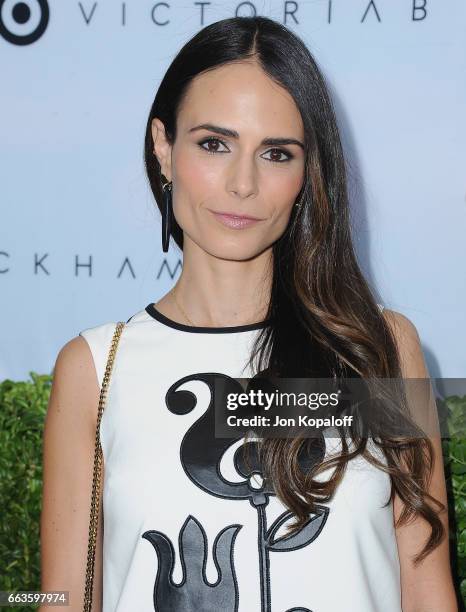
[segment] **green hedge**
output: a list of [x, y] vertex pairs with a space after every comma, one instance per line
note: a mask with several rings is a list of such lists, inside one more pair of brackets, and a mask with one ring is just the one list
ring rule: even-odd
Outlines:
[[[30, 372], [33, 381], [17, 382], [6, 380], [0, 383], [0, 504], [2, 511], [2, 519], [0, 523], [0, 591], [40, 590], [39, 526], [42, 489], [42, 432], [52, 380], [50, 375], [40, 375]], [[7, 610], [31, 610], [31, 606], [6, 607]]]
[[[42, 442], [43, 426], [52, 380], [51, 375], [39, 375], [30, 371], [31, 380], [22, 382], [6, 380], [0, 384], [0, 505], [2, 512], [0, 547], [0, 590], [6, 591], [25, 590], [40, 590], [39, 524], [40, 518], [42, 471]], [[445, 469], [449, 498], [450, 533], [453, 570], [459, 601], [466, 602], [466, 440], [463, 435], [466, 430], [466, 397], [451, 396], [439, 404], [440, 421], [444, 422], [451, 437], [443, 439]], [[10, 610], [30, 610], [32, 607], [17, 607]]]
[[452, 566], [459, 599], [463, 611], [466, 606], [466, 439], [464, 435], [466, 428], [466, 396], [450, 396], [440, 403], [439, 412], [441, 423], [446, 422], [446, 428], [442, 427], [442, 432], [448, 431], [449, 437], [442, 440], [445, 467], [449, 507], [449, 514]]

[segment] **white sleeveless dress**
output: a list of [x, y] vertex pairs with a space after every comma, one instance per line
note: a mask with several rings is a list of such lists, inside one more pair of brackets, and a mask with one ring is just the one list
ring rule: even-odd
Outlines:
[[[360, 457], [352, 460], [333, 498], [316, 513], [296, 536], [284, 537], [284, 528], [291, 516], [275, 494], [260, 489], [260, 479], [251, 475], [235, 453], [244, 440], [215, 438], [212, 431], [211, 388], [213, 373], [241, 379], [251, 375], [245, 366], [253, 338], [261, 324], [216, 328], [191, 327], [168, 319], [151, 304], [128, 319], [120, 339], [101, 424], [101, 441], [104, 459], [103, 507], [104, 525], [103, 560], [103, 612], [401, 612], [400, 570], [391, 503], [384, 507], [390, 496], [390, 477]], [[80, 331], [90, 347], [101, 386], [115, 323], [110, 322]], [[325, 438], [326, 453], [335, 452], [342, 443], [336, 438]], [[328, 471], [317, 478], [326, 479], [332, 474]]]

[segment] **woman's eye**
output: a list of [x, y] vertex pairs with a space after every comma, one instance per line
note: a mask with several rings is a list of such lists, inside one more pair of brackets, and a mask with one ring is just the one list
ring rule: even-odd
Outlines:
[[[224, 151], [219, 151], [217, 147], [218, 147], [218, 143], [222, 144], [226, 146], [222, 141], [216, 138], [212, 137], [210, 137], [198, 143], [201, 148], [205, 150], [209, 153], [226, 152]], [[215, 144], [216, 146], [212, 148], [211, 149], [210, 145]], [[207, 148], [202, 145], [207, 144], [208, 146]]]
[[[293, 157], [291, 154], [284, 150], [275, 148], [276, 149], [271, 149], [267, 152], [272, 152], [273, 154], [273, 158], [267, 158], [271, 161], [272, 161], [280, 163], [288, 161]], [[277, 159], [278, 155], [285, 155], [285, 159]]]

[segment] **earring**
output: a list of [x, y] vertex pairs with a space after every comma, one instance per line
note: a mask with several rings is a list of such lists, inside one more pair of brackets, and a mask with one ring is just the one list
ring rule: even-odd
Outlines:
[[296, 208], [300, 208], [302, 204], [302, 201], [297, 201], [299, 202], [295, 202], [295, 206]]
[[172, 181], [168, 181], [162, 173], [161, 178], [162, 178], [163, 192], [162, 215], [162, 247], [164, 252], [168, 251], [171, 232], [173, 211], [172, 206]]

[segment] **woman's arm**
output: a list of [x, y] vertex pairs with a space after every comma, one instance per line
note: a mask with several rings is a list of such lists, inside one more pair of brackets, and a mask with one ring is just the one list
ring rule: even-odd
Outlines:
[[[445, 527], [445, 536], [441, 544], [416, 567], [412, 562], [413, 557], [420, 552], [430, 533], [430, 526], [424, 519], [419, 518], [396, 529], [396, 534], [401, 568], [402, 612], [458, 612], [458, 606], [451, 574], [448, 535], [448, 515], [446, 511], [438, 515]], [[400, 356], [403, 378], [430, 378], [425, 362], [417, 329], [407, 317], [396, 311], [384, 310], [384, 315], [395, 335]], [[430, 407], [428, 429], [430, 438], [434, 448], [434, 466], [429, 491], [431, 495], [447, 506], [447, 496], [439, 426], [434, 394]], [[395, 522], [400, 515], [403, 505], [399, 497], [395, 494], [394, 505]]]
[[[67, 343], [58, 354], [53, 374], [53, 382], [45, 422], [43, 441], [43, 491], [40, 532], [41, 546], [41, 591], [69, 590], [69, 606], [53, 607], [55, 611], [77, 612], [82, 611], [87, 555], [89, 521], [95, 441], [95, 431], [100, 390], [91, 352], [85, 339], [79, 336]], [[93, 606], [93, 611], [100, 611], [102, 606], [102, 514], [101, 510], [96, 549]], [[51, 607], [40, 607], [40, 612], [47, 612]]]

